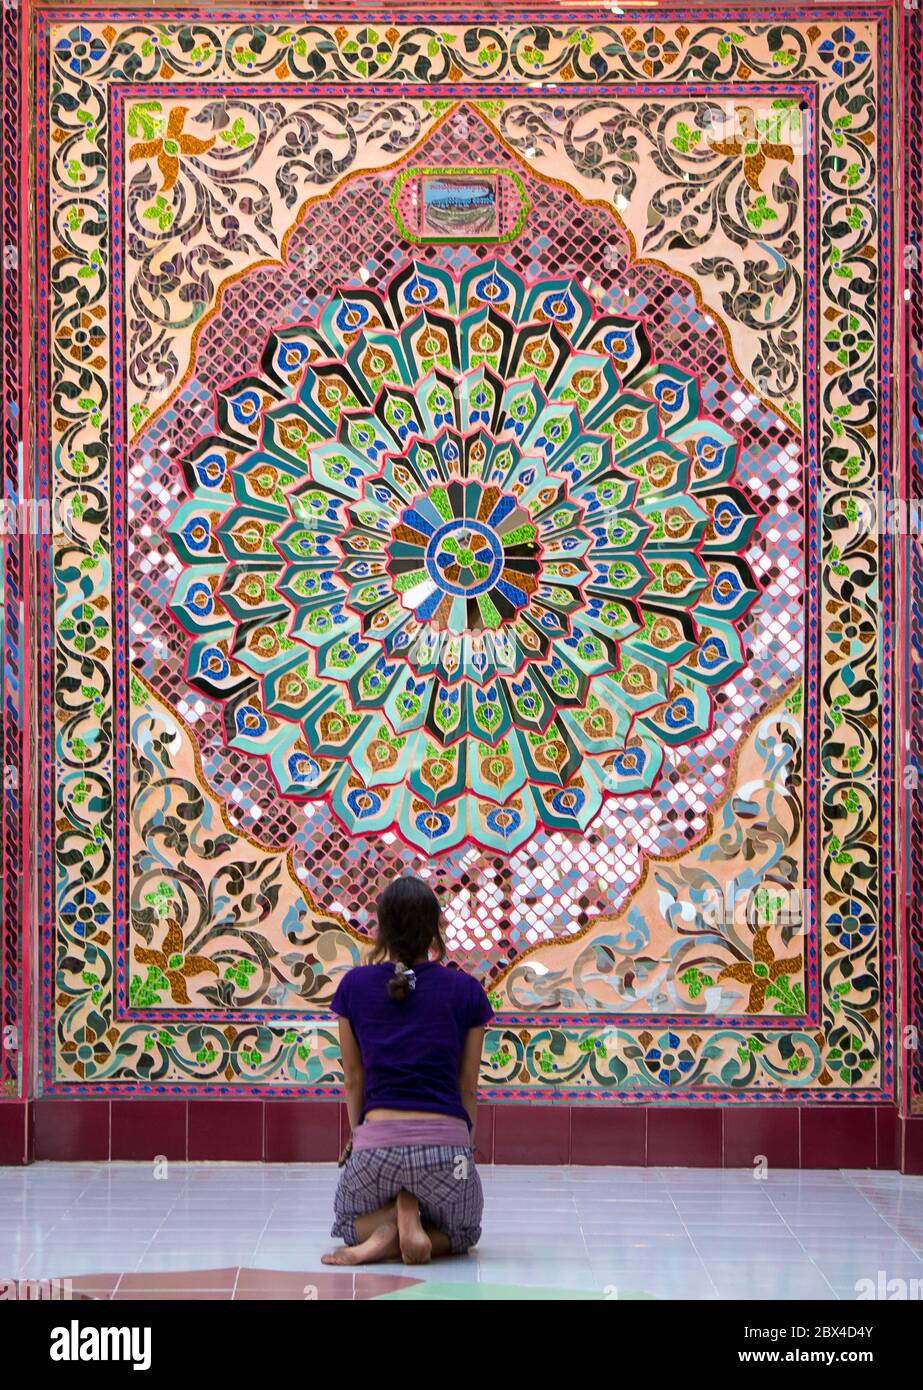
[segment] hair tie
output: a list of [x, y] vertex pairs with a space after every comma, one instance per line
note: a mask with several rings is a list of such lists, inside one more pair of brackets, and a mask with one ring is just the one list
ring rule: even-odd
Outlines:
[[395, 963], [395, 973], [405, 978], [411, 991], [415, 990], [416, 984], [416, 976], [414, 970], [407, 967], [401, 962]]

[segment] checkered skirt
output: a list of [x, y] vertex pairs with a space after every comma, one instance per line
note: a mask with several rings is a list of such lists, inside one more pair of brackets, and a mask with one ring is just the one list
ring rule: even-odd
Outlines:
[[342, 1169], [334, 1201], [335, 1219], [331, 1233], [349, 1245], [357, 1244], [356, 1219], [392, 1202], [402, 1189], [417, 1197], [423, 1221], [429, 1221], [448, 1236], [451, 1254], [461, 1254], [476, 1244], [480, 1236], [483, 1207], [483, 1191], [472, 1148], [459, 1145], [409, 1145], [363, 1149], [352, 1154]]

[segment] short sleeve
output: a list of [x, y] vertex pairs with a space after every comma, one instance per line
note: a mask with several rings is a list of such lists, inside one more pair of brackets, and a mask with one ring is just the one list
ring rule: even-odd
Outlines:
[[349, 1020], [352, 989], [352, 977], [353, 971], [349, 970], [343, 975], [329, 1006], [333, 1012]]
[[468, 1021], [467, 1025], [469, 1029], [486, 1025], [494, 1016], [494, 1012], [485, 991], [478, 981], [469, 976]]

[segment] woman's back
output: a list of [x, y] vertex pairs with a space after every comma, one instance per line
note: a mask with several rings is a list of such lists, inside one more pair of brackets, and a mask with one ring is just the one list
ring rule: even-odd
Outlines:
[[365, 1077], [363, 1115], [377, 1109], [412, 1111], [449, 1115], [469, 1121], [459, 1089], [459, 1069], [469, 1029], [485, 1025], [493, 1014], [482, 985], [465, 973], [429, 959], [413, 967], [413, 987], [403, 1001], [389, 996], [388, 986], [396, 970], [391, 962], [356, 967], [344, 975], [330, 1007], [349, 1021], [361, 1053]]
[[345, 1247], [322, 1257], [327, 1264], [368, 1264], [399, 1253], [406, 1264], [420, 1264], [435, 1255], [463, 1254], [480, 1239], [483, 1192], [475, 1162], [473, 1136], [484, 1029], [493, 1014], [483, 987], [470, 976], [440, 964], [445, 955], [438, 896], [422, 879], [407, 875], [391, 880], [376, 900], [377, 932], [370, 964], [351, 969], [341, 981], [330, 1006], [338, 1015], [345, 1096], [351, 1132], [335, 1197], [333, 1235], [344, 1239]]

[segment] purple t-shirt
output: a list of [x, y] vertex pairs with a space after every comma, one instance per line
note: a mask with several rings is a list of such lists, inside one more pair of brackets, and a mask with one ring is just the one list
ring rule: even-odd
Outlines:
[[395, 968], [391, 962], [355, 967], [342, 978], [331, 1003], [332, 1010], [349, 1021], [362, 1057], [365, 1084], [362, 1117], [369, 1110], [380, 1108], [433, 1112], [469, 1120], [459, 1091], [459, 1073], [465, 1040], [470, 1029], [485, 1025], [494, 1015], [482, 985], [461, 970], [449, 968], [434, 960], [415, 965], [416, 986], [405, 1001], [392, 1001], [386, 988]]

